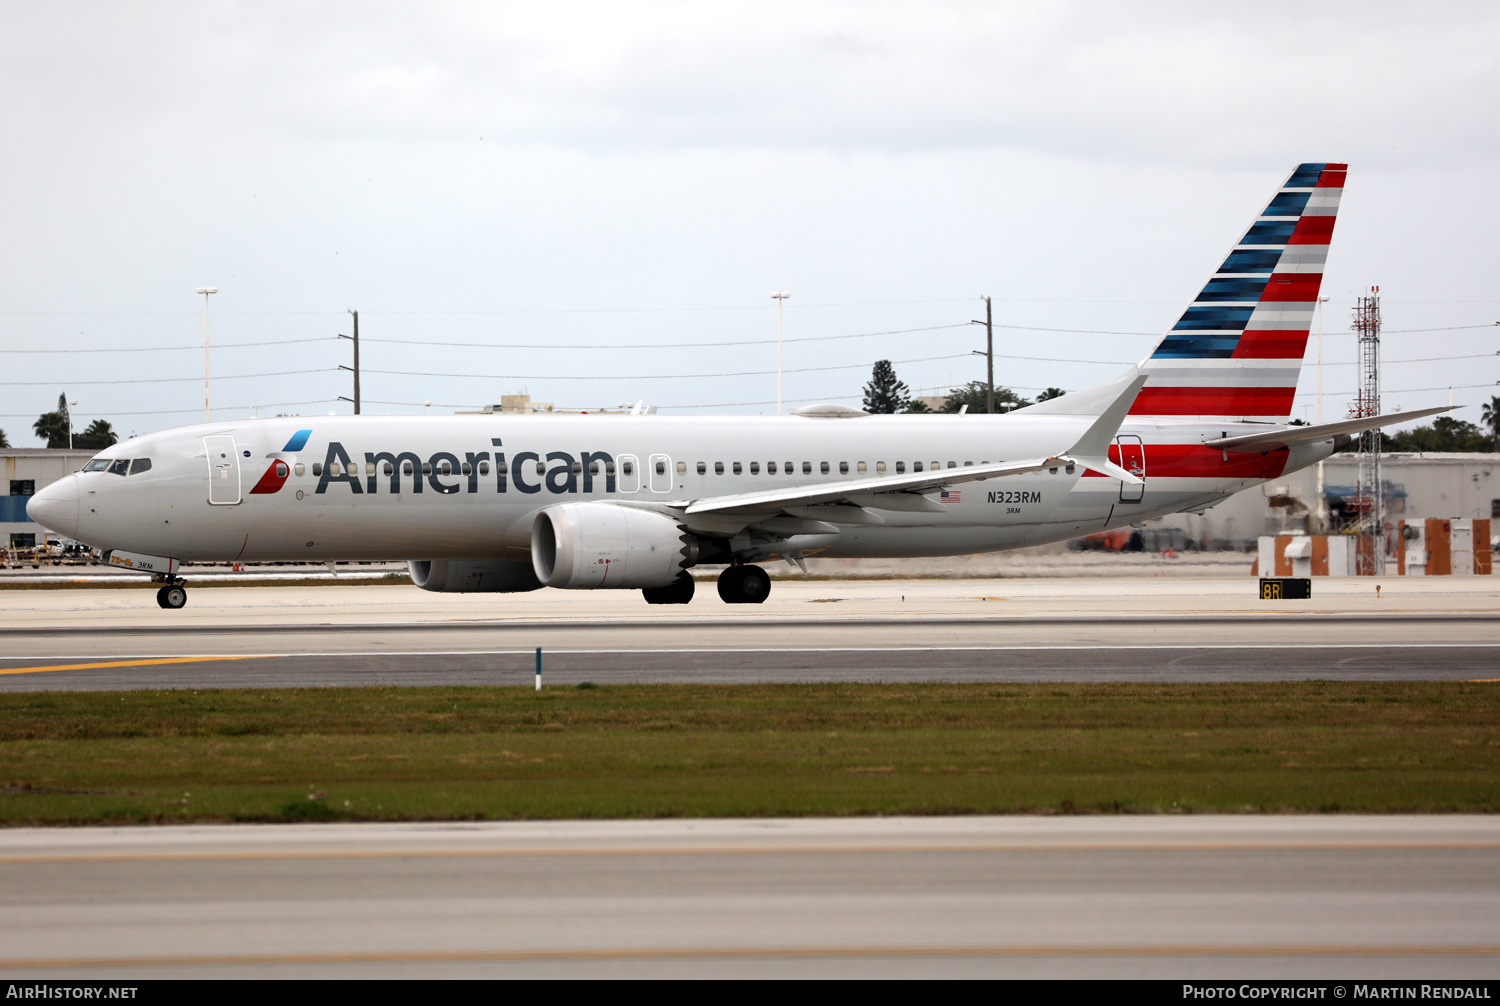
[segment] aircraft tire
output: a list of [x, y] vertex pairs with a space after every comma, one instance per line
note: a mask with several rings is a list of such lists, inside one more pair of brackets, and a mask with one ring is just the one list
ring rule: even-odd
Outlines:
[[187, 595], [184, 587], [177, 585], [168, 585], [160, 588], [157, 593], [157, 601], [160, 607], [173, 610], [183, 608], [187, 601]]
[[675, 581], [667, 586], [654, 588], [643, 588], [642, 593], [648, 604], [686, 604], [690, 602], [695, 592], [695, 584], [689, 573], [685, 572], [680, 573]]
[[739, 604], [763, 603], [769, 594], [770, 586], [769, 576], [761, 567], [753, 565], [731, 566], [722, 573], [718, 584], [719, 594], [726, 603]]

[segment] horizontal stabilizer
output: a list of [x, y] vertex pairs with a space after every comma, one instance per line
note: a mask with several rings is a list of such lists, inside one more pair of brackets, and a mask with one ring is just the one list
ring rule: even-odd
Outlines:
[[1205, 446], [1222, 450], [1241, 452], [1251, 451], [1258, 452], [1281, 448], [1293, 443], [1321, 440], [1365, 431], [1450, 411], [1457, 406], [1440, 407], [1367, 417], [1311, 426], [1292, 426], [1264, 432], [1223, 437], [1205, 441]]

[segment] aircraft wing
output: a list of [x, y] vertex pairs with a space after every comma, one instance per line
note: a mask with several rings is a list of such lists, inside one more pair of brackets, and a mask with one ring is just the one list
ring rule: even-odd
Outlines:
[[1265, 432], [1217, 438], [1203, 442], [1207, 447], [1241, 453], [1266, 451], [1283, 448], [1293, 443], [1328, 439], [1344, 434], [1350, 434], [1450, 411], [1457, 406], [1447, 406], [1376, 416], [1365, 417], [1333, 423], [1310, 426], [1295, 426]]
[[907, 510], [942, 509], [930, 501], [912, 499], [920, 494], [960, 483], [1024, 474], [1069, 465], [1081, 466], [1134, 485], [1143, 480], [1107, 460], [1109, 446], [1147, 377], [1134, 369], [1115, 382], [1114, 397], [1069, 451], [1049, 456], [1018, 461], [940, 469], [936, 471], [833, 482], [709, 498], [681, 504], [688, 515], [704, 513], [757, 513], [845, 500], [858, 506], [876, 509]]
[[[1053, 457], [942, 469], [930, 472], [847, 480], [702, 499], [685, 504], [686, 514], [721, 512], [737, 513], [775, 511], [788, 506], [805, 506], [848, 499], [857, 505], [881, 509], [877, 495], [907, 495], [928, 492], [961, 483], [1027, 473], [1074, 463], [1070, 459]], [[902, 500], [890, 500], [896, 504], [889, 509], [916, 509]]]

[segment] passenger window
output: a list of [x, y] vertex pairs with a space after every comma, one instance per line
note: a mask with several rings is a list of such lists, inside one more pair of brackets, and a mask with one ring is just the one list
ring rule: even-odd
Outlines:
[[282, 461], [278, 460], [274, 463], [275, 477], [285, 479], [289, 473], [288, 466]]
[[623, 474], [628, 475], [634, 474], [634, 464], [630, 461], [625, 461], [622, 465], [622, 470]]
[[[913, 463], [913, 472], [922, 472], [924, 469], [923, 463], [919, 461]], [[901, 465], [898, 461], [898, 472], [900, 469]]]
[[374, 462], [366, 462], [365, 467], [365, 473], [372, 476], [376, 474], [376, 466]]
[[828, 474], [830, 471], [830, 463], [825, 461], [820, 463], [820, 474]]
[[678, 475], [686, 474], [686, 462], [676, 462], [676, 470]]
[[546, 475], [546, 470], [545, 463], [541, 461], [537, 461], [534, 468], [536, 475], [541, 476]]
[[756, 462], [751, 462], [749, 466], [750, 474], [755, 475], [760, 474], [760, 463]]
[[429, 462], [424, 462], [422, 466], [422, 474], [425, 476], [431, 476], [433, 472], [433, 465]]
[[447, 475], [451, 474], [451, 462], [447, 460], [444, 460], [439, 463], [439, 473], [443, 475]]
[[867, 463], [863, 461], [857, 463], [857, 474], [867, 474]]
[[973, 466], [974, 463], [971, 461], [965, 461], [964, 464], [965, 467], [969, 467]]
[[956, 462], [951, 460], [947, 462], [947, 468], [953, 468], [957, 467]]
[[930, 470], [936, 471], [942, 468], [941, 462], [937, 461], [933, 461], [930, 466]]
[[876, 474], [886, 474], [886, 462], [881, 461], [876, 463]]
[[312, 466], [312, 475], [315, 477], [321, 477], [323, 473], [323, 467], [322, 463], [314, 463]]
[[794, 473], [794, 467], [793, 462], [789, 461], [784, 463], [784, 472], [789, 475]]
[[600, 474], [600, 463], [597, 461], [591, 461], [589, 471], [592, 476], [596, 476]]
[[571, 465], [571, 473], [575, 475], [582, 474], [582, 465], [581, 461], [574, 461]]
[[665, 461], [658, 460], [655, 464], [655, 471], [657, 475], [662, 475], [666, 474], [666, 465]]
[[[895, 463], [896, 474], [904, 474], [906, 470], [905, 462], [899, 461]], [[920, 470], [920, 466], [918, 466], [918, 470]]]
[[811, 474], [812, 469], [811, 467], [811, 463], [805, 460], [802, 464], [802, 470], [803, 474]]
[[720, 475], [724, 474], [724, 462], [715, 462], [714, 465], [715, 474]]
[[839, 470], [840, 474], [848, 474], [849, 470], [849, 464], [846, 462], [839, 462]]
[[701, 475], [706, 474], [706, 463], [701, 461], [696, 464], [696, 473]]
[[776, 474], [778, 470], [777, 463], [773, 461], [767, 463], [767, 474]]
[[298, 462], [294, 464], [294, 474], [299, 477], [302, 477], [305, 473], [305, 468], [303, 463]]
[[342, 468], [338, 462], [333, 462], [327, 466], [330, 477], [338, 477], [342, 475]]
[[616, 474], [616, 464], [612, 461], [605, 462], [605, 474], [611, 476]]
[[737, 475], [742, 474], [742, 466], [740, 462], [735, 462], [732, 466], [733, 474]]
[[131, 464], [130, 473], [132, 475], [151, 470], [152, 465], [151, 459], [147, 458], [133, 460]]
[[471, 464], [468, 462], [461, 463], [460, 471], [462, 475], [468, 476], [474, 473]]
[[413, 464], [410, 460], [402, 461], [402, 474], [410, 476], [414, 474], [414, 468]]
[[488, 475], [490, 466], [488, 461], [483, 460], [479, 462], [479, 475]]

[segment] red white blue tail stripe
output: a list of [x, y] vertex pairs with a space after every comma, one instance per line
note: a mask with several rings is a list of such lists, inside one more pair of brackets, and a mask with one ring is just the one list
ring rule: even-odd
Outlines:
[[1142, 366], [1149, 379], [1131, 410], [1131, 414], [1217, 420], [1284, 421], [1289, 417], [1347, 170], [1346, 164], [1310, 163], [1299, 165]]

